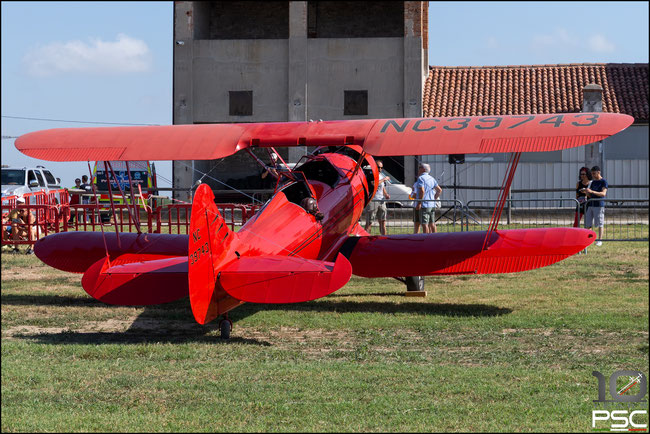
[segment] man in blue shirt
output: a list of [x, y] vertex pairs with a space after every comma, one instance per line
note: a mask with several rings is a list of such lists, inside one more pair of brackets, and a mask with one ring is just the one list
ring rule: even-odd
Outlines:
[[591, 229], [593, 226], [598, 227], [598, 240], [595, 245], [601, 247], [604, 228], [604, 200], [597, 200], [605, 197], [608, 189], [608, 183], [601, 175], [600, 166], [595, 166], [591, 168], [592, 180], [589, 187], [584, 189], [588, 199], [585, 217], [585, 228]]
[[[415, 222], [415, 233], [417, 233], [419, 228], [418, 222], [422, 226], [423, 233], [435, 233], [437, 230], [435, 223], [435, 202], [440, 196], [442, 189], [436, 180], [429, 174], [430, 170], [430, 166], [424, 163], [420, 163], [419, 168], [419, 176], [414, 186], [414, 190], [417, 194], [416, 198], [420, 199], [417, 203], [415, 207], [417, 214]], [[419, 218], [419, 222], [416, 220]]]

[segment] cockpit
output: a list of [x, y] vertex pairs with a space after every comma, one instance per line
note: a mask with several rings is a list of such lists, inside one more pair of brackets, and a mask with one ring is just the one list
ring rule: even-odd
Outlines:
[[300, 161], [291, 172], [280, 172], [276, 186], [276, 192], [282, 192], [286, 196], [287, 200], [300, 206], [310, 214], [314, 215], [317, 220], [322, 220], [323, 214], [318, 210], [317, 196], [316, 192], [310, 183], [315, 181], [323, 183], [333, 188], [340, 181], [340, 174], [326, 158], [320, 158], [313, 156], [307, 156], [307, 161], [301, 164]]

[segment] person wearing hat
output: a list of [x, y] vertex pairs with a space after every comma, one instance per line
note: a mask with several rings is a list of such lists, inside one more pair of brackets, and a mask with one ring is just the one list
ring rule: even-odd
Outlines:
[[591, 168], [592, 180], [590, 186], [583, 189], [588, 199], [585, 216], [585, 228], [590, 229], [594, 226], [598, 228], [598, 240], [595, 245], [602, 246], [602, 240], [604, 229], [604, 202], [602, 199], [606, 196], [608, 188], [608, 184], [601, 174], [601, 170], [599, 166], [595, 166]]

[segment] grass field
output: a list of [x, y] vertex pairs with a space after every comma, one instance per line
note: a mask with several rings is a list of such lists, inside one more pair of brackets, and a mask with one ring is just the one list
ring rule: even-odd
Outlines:
[[[81, 289], [80, 276], [52, 270], [32, 256], [2, 254], [2, 431], [504, 431], [591, 432], [592, 401], [598, 398], [595, 369], [607, 377], [619, 369], [637, 369], [649, 375], [648, 320], [648, 243], [607, 242], [601, 247], [590, 247], [587, 255], [577, 255], [550, 267], [517, 274], [426, 278], [427, 298], [403, 297], [404, 286], [395, 280], [353, 278], [347, 286], [322, 300], [294, 305], [243, 305], [230, 314], [235, 323], [230, 341], [219, 339], [216, 322], [203, 326], [194, 323], [188, 299], [162, 306], [142, 308], [111, 307], [94, 301]], [[647, 423], [647, 416], [634, 422]]]

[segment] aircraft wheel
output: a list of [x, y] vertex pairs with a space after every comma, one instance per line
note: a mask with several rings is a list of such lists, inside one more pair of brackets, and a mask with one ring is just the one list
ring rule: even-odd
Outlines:
[[424, 291], [424, 277], [422, 276], [409, 276], [405, 277], [406, 287], [407, 285], [407, 291]]
[[232, 328], [232, 323], [233, 322], [228, 319], [222, 319], [219, 324], [220, 332], [222, 340], [223, 339], [229, 339]]

